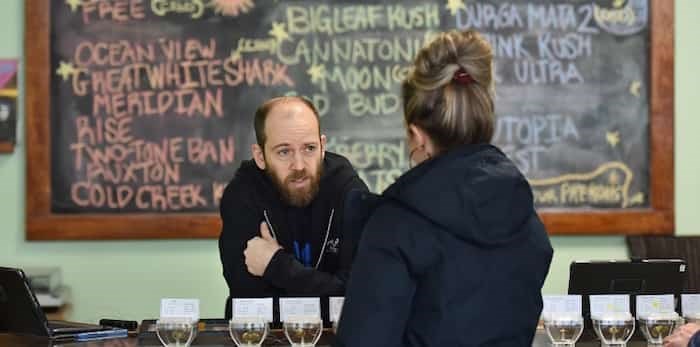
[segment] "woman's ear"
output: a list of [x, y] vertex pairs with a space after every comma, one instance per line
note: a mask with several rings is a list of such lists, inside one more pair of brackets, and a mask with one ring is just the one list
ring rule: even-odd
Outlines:
[[410, 140], [414, 143], [416, 147], [425, 147], [426, 135], [424, 131], [420, 128], [414, 124], [409, 124], [407, 127], [408, 136]]
[[431, 158], [437, 153], [437, 149], [434, 144], [427, 132], [420, 127], [414, 124], [409, 124], [407, 128], [408, 130], [409, 141], [413, 143], [416, 149], [420, 149], [424, 154], [427, 159]]

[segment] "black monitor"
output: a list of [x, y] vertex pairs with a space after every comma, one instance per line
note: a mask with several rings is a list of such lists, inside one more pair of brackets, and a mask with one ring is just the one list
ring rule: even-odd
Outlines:
[[686, 264], [684, 260], [678, 259], [644, 259], [631, 261], [577, 261], [571, 262], [568, 293], [582, 295], [582, 301], [584, 317], [589, 317], [589, 295], [620, 294], [630, 294], [631, 313], [636, 316], [636, 295], [650, 295], [673, 294], [675, 299], [675, 307], [678, 312], [680, 295], [686, 280]]
[[[594, 295], [625, 294], [630, 296], [630, 313], [636, 317], [636, 295], [653, 295], [674, 294], [674, 308], [679, 313], [680, 295], [686, 280], [686, 264], [684, 260], [678, 259], [643, 259], [631, 261], [575, 261], [570, 264], [570, 272], [568, 293], [582, 296], [582, 312], [586, 328], [581, 338], [582, 341], [596, 339], [591, 327], [589, 296]], [[632, 339], [637, 340], [644, 340], [637, 328]]]

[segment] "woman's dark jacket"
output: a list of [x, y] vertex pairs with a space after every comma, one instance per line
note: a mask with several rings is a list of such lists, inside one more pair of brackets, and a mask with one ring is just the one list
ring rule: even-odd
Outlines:
[[496, 147], [489, 145], [470, 145], [455, 149], [419, 165], [402, 176], [380, 196], [364, 196], [347, 209], [365, 212], [368, 217], [349, 280], [336, 346], [369, 347], [460, 346], [531, 346], [542, 305], [541, 289], [548, 271], [553, 252], [545, 229], [534, 209], [531, 189], [527, 181], [510, 160]]

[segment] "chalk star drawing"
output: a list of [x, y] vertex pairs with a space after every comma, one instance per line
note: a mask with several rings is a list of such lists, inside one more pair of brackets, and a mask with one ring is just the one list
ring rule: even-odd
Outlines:
[[612, 147], [616, 147], [616, 145], [620, 142], [619, 131], [614, 131], [616, 132], [606, 132], [606, 140], [610, 145]]
[[629, 91], [630, 93], [635, 96], [638, 97], [640, 96], [641, 82], [639, 81], [634, 81], [630, 84]]
[[311, 78], [311, 82], [315, 84], [323, 81], [325, 78], [326, 71], [325, 70], [325, 66], [321, 64], [317, 65], [312, 65], [307, 71], [307, 72]]
[[238, 61], [241, 57], [242, 56], [239, 50], [237, 49], [232, 49], [230, 54], [229, 59], [234, 63]]
[[56, 72], [57, 75], [61, 76], [64, 81], [67, 81], [70, 76], [74, 74], [77, 70], [73, 67], [72, 63], [67, 63], [63, 61], [60, 61], [60, 65]]
[[460, 9], [465, 9], [466, 7], [463, 0], [447, 0], [447, 5], [445, 6], [450, 12], [452, 16], [456, 15], [457, 11]]
[[65, 3], [71, 8], [71, 12], [75, 12], [76, 11], [78, 7], [82, 5], [82, 0], [65, 0]]
[[278, 42], [281, 42], [287, 39], [289, 39], [289, 35], [286, 31], [284, 25], [284, 23], [275, 22], [274, 24], [273, 22], [273, 27], [269, 32], [269, 34], [275, 38]]

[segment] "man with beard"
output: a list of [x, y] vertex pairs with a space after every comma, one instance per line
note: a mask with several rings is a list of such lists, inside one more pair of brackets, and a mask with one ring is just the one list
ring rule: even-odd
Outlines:
[[220, 210], [223, 226], [219, 241], [220, 255], [224, 276], [229, 288], [229, 297], [226, 304], [226, 318], [231, 318], [231, 298], [239, 298], [343, 295], [357, 239], [348, 233], [360, 234], [353, 230], [343, 231], [343, 205], [347, 194], [352, 190], [367, 191], [366, 187], [346, 158], [325, 151], [326, 137], [320, 134], [320, 123], [318, 114], [312, 103], [300, 97], [278, 97], [261, 104], [255, 115], [256, 144], [252, 145], [253, 159], [243, 162], [222, 196]]

